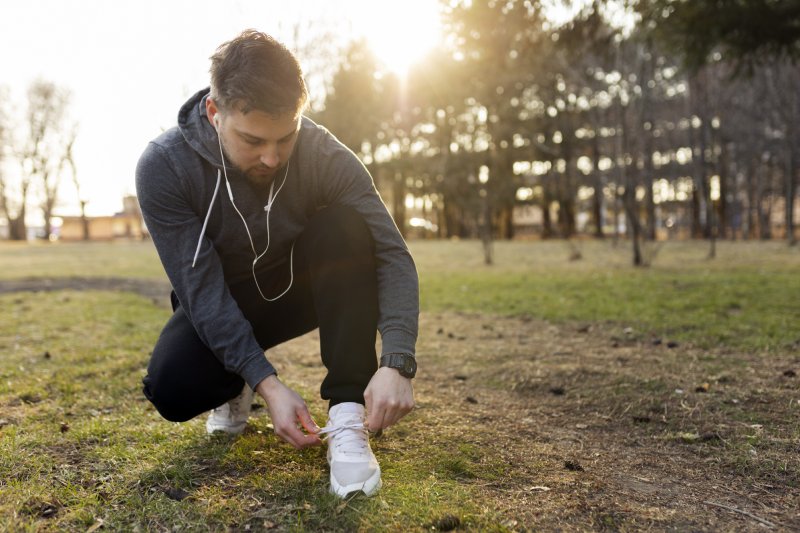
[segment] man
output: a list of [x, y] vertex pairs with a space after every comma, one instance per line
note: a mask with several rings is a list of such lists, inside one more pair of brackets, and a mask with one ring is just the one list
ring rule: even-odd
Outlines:
[[[173, 288], [173, 313], [157, 341], [144, 380], [144, 393], [166, 420], [185, 421], [211, 409], [206, 430], [240, 434], [246, 423], [254, 390], [265, 399], [277, 436], [297, 448], [319, 445], [327, 437], [332, 492], [342, 497], [357, 490], [372, 496], [381, 486], [380, 469], [369, 446], [368, 433], [392, 426], [413, 408], [414, 351], [418, 324], [418, 282], [412, 258], [362, 163], [329, 133], [302, 115], [308, 97], [298, 60], [282, 45], [263, 33], [249, 30], [221, 46], [211, 58], [211, 87], [196, 94], [180, 109], [178, 124], [147, 145], [136, 170], [137, 193], [144, 218]], [[319, 327], [321, 358], [328, 372], [321, 385], [321, 396], [330, 402], [327, 427], [319, 429], [301, 396], [281, 382], [264, 351]], [[376, 329], [382, 336], [380, 367], [375, 353]]]

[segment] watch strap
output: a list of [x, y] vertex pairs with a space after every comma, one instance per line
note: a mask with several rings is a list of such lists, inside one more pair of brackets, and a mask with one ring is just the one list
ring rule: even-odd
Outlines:
[[410, 379], [415, 376], [417, 368], [415, 357], [413, 355], [405, 353], [387, 353], [382, 356], [380, 360], [380, 367], [387, 367], [396, 369], [402, 376]]

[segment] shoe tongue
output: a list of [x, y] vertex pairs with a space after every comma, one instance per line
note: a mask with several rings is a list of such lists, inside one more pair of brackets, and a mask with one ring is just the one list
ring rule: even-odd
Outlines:
[[363, 420], [365, 411], [363, 405], [356, 403], [348, 402], [338, 404], [332, 407], [329, 412], [329, 419], [338, 425], [347, 422], [359, 422]]
[[335, 415], [342, 414], [362, 414], [364, 411], [364, 406], [358, 403], [350, 402], [344, 402], [346, 403], [341, 403], [334, 406], [330, 409], [330, 413]]

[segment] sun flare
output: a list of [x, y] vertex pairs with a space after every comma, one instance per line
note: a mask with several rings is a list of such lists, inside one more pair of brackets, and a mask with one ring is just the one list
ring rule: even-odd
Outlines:
[[438, 0], [407, 0], [403, 2], [377, 2], [365, 3], [364, 8], [359, 10], [354, 17], [361, 19], [358, 27], [365, 28], [363, 34], [379, 61], [389, 70], [399, 75], [405, 75], [413, 64], [423, 58], [425, 54], [435, 48], [441, 39], [441, 20]]

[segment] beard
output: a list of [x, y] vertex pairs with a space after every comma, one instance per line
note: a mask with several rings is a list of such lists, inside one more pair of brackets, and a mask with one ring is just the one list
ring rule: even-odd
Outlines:
[[261, 164], [244, 170], [240, 170], [242, 174], [244, 174], [246, 178], [252, 182], [259, 184], [269, 184], [275, 177], [281, 167], [270, 168], [265, 165]]
[[225, 141], [223, 137], [222, 142], [222, 150], [224, 158], [225, 166], [236, 171], [238, 173], [245, 176], [248, 180], [255, 184], [261, 185], [265, 184], [267, 185], [272, 182], [280, 169], [283, 168], [283, 165], [273, 168], [268, 167], [262, 163], [252, 166], [246, 168], [239, 164], [235, 159], [231, 157], [229, 152], [225, 145]]

